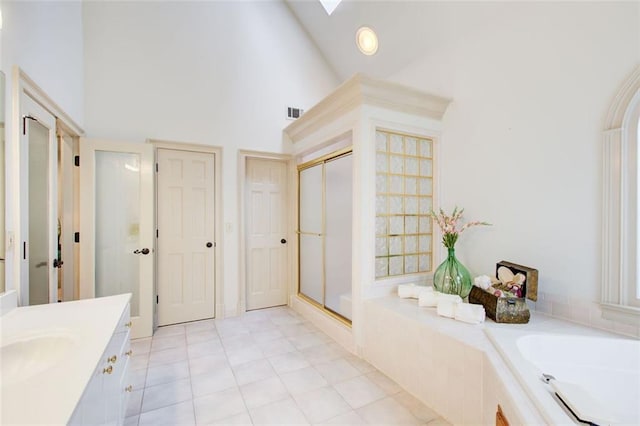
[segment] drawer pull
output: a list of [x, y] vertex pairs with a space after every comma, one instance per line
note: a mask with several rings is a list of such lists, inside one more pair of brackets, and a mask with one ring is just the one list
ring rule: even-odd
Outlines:
[[124, 323], [125, 327], [130, 328], [132, 327], [132, 321], [129, 321], [129, 322], [125, 324]]
[[111, 366], [107, 366], [109, 367], [103, 369], [103, 374], [112, 374], [113, 370], [113, 366], [109, 365]]
[[130, 385], [126, 387], [125, 390], [127, 392], [132, 392], [133, 388], [132, 385]]
[[125, 352], [125, 355], [130, 356], [132, 356], [133, 352], [131, 349], [129, 351]]
[[107, 359], [108, 364], [109, 363], [110, 363], [114, 364], [117, 360], [117, 356], [115, 355], [112, 356]]

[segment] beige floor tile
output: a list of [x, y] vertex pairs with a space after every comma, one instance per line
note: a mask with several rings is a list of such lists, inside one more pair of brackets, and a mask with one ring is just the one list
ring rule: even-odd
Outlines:
[[420, 420], [413, 416], [410, 411], [405, 408], [391, 397], [388, 397], [372, 403], [358, 409], [357, 412], [368, 424], [389, 425], [414, 425], [423, 424]]
[[291, 398], [276, 402], [260, 407], [249, 410], [254, 425], [304, 425], [309, 424], [303, 413], [293, 400]]
[[170, 382], [176, 381], [181, 379], [188, 378], [190, 374], [189, 369], [189, 364], [187, 360], [183, 360], [176, 363], [170, 363], [149, 367], [147, 371], [145, 386], [147, 387]]
[[310, 364], [300, 352], [294, 351], [296, 352], [285, 353], [285, 354], [273, 356], [268, 358], [269, 361], [272, 365], [275, 371], [280, 374], [300, 369], [305, 368], [310, 366]]
[[191, 383], [189, 378], [177, 381], [145, 388], [142, 403], [142, 413], [175, 404], [192, 399]]
[[233, 388], [224, 391], [211, 394], [194, 399], [194, 403], [196, 420], [197, 424], [207, 424], [237, 415], [246, 412], [246, 408], [240, 392], [237, 388]]
[[359, 376], [333, 385], [334, 387], [343, 397], [352, 408], [356, 409], [385, 397], [386, 393], [369, 379], [363, 376]]
[[339, 415], [326, 421], [319, 423], [318, 426], [323, 425], [340, 425], [347, 426], [364, 425], [367, 423], [354, 411], [352, 410], [344, 414]]
[[294, 398], [298, 406], [303, 412], [308, 420], [313, 423], [325, 421], [341, 414], [345, 414], [353, 409], [349, 406], [345, 401], [333, 388], [326, 386], [315, 390], [301, 394], [295, 395]]
[[310, 391], [327, 385], [328, 383], [316, 369], [312, 367], [308, 367], [302, 369], [280, 374], [280, 378], [291, 394], [297, 394]]
[[330, 384], [336, 383], [362, 375], [362, 373], [345, 360], [341, 358], [328, 362], [314, 365], [315, 367]]
[[403, 390], [401, 387], [387, 376], [377, 370], [372, 372], [367, 373], [366, 376], [368, 378], [382, 389], [389, 395], [393, 395]]
[[232, 388], [237, 387], [236, 379], [230, 367], [223, 367], [214, 370], [209, 373], [196, 375], [191, 377], [191, 383], [194, 397], [198, 397]]
[[240, 387], [241, 392], [243, 396], [246, 405], [249, 409], [254, 408], [281, 400], [289, 398], [290, 394], [278, 376], [267, 379], [245, 385]]
[[270, 363], [265, 359], [261, 359], [237, 365], [232, 368], [239, 386], [250, 383], [273, 377], [275, 377], [276, 373]]
[[142, 413], [139, 418], [139, 426], [172, 425], [195, 425], [195, 416], [193, 402], [189, 400], [181, 403]]

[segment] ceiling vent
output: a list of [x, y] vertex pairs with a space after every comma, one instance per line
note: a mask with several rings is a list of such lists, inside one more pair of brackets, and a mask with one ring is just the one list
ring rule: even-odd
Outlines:
[[287, 109], [287, 119], [291, 120], [295, 120], [299, 118], [304, 112], [304, 110], [299, 108], [289, 107]]

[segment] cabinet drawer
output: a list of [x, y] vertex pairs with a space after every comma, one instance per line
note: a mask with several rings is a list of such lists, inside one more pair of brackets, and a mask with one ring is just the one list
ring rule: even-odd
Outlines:
[[114, 332], [114, 334], [129, 332], [131, 327], [130, 307], [129, 303], [123, 312], [122, 315]]

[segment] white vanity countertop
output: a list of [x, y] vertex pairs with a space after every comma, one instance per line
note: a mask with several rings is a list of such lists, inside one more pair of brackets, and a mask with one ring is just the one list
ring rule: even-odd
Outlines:
[[1, 336], [0, 342], [3, 346], [32, 336], [65, 335], [72, 339], [72, 347], [49, 368], [24, 379], [8, 382], [0, 377], [1, 409], [0, 424], [65, 424], [69, 421], [111, 338], [120, 318], [130, 299], [130, 293], [115, 296], [61, 303], [16, 308], [0, 318]]

